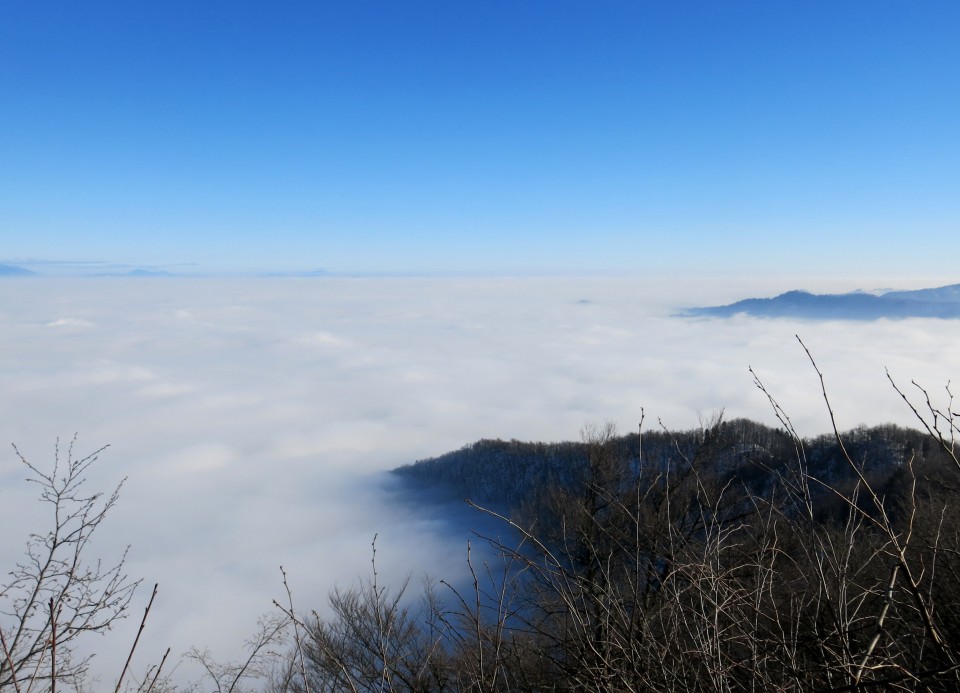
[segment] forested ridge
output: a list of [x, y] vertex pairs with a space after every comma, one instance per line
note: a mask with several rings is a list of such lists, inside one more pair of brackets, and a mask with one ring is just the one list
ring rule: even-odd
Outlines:
[[[474, 597], [460, 600], [458, 629], [477, 650], [464, 655], [472, 667], [469, 681], [487, 680], [484, 690], [701, 691], [705, 690], [850, 691], [887, 690], [956, 691], [960, 683], [960, 526], [955, 512], [960, 472], [954, 441], [956, 414], [936, 410], [928, 401], [930, 419], [918, 418], [924, 431], [885, 424], [801, 439], [775, 402], [782, 427], [774, 428], [744, 419], [716, 419], [692, 431], [642, 431], [618, 436], [613, 426], [586, 426], [580, 442], [551, 443], [487, 440], [394, 471], [409, 483], [443, 490], [486, 506], [518, 533], [515, 546], [501, 539], [489, 540], [507, 562], [502, 578], [477, 578]], [[429, 690], [448, 689], [435, 680]], [[474, 689], [458, 683], [448, 690]]]
[[[838, 487], [854, 483], [857, 474], [847, 463], [834, 433], [794, 440], [785, 430], [742, 418], [724, 420], [721, 415], [697, 429], [682, 431], [652, 430], [614, 436], [607, 442], [621, 459], [624, 469], [639, 477], [640, 468], [666, 470], [674, 460], [702, 457], [701, 469], [721, 483], [734, 479], [755, 494], [768, 494], [776, 479], [795, 463], [798, 443], [803, 447], [807, 474], [821, 482], [815, 495], [823, 496], [827, 486]], [[589, 465], [591, 443], [587, 440], [560, 442], [524, 442], [516, 440], [484, 439], [436, 457], [424, 459], [397, 468], [392, 472], [413, 488], [433, 490], [447, 496], [468, 500], [507, 511], [517, 511], [548, 488], [572, 489], [582, 482]], [[847, 453], [878, 487], [893, 493], [907, 463], [923, 466], [942, 457], [943, 451], [924, 431], [887, 423], [871, 427], [861, 426], [840, 435]]]

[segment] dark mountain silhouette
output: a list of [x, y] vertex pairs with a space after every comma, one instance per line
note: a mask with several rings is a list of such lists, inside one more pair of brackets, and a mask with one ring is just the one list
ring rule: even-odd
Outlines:
[[960, 284], [943, 287], [910, 291], [893, 291], [878, 295], [861, 292], [842, 294], [813, 294], [802, 290], [789, 291], [773, 298], [752, 298], [721, 306], [691, 308], [683, 311], [682, 315], [693, 316], [729, 317], [738, 314], [746, 314], [761, 317], [786, 317], [812, 319], [871, 320], [885, 318], [898, 319], [916, 317], [948, 319], [960, 318]]
[[[581, 484], [589, 464], [590, 445], [583, 442], [544, 443], [484, 439], [456, 450], [394, 469], [393, 473], [410, 489], [437, 494], [437, 498], [467, 499], [510, 513], [545, 501], [543, 495], [549, 488], [571, 489]], [[643, 468], [655, 474], [681, 463], [699, 459], [704, 465], [701, 471], [722, 485], [732, 481], [760, 496], [769, 495], [777, 479], [796, 462], [794, 441], [781, 430], [742, 418], [721, 421], [702, 430], [644, 432], [641, 440], [636, 433], [611, 440], [626, 477], [636, 477]], [[862, 464], [861, 470], [883, 486], [897, 470], [902, 470], [910, 459], [921, 465], [941, 455], [928, 436], [914, 429], [886, 424], [849, 430], [842, 435], [847, 452]], [[837, 488], [856, 481], [833, 435], [822, 435], [803, 440], [808, 474]], [[832, 501], [832, 492], [819, 486], [811, 492], [825, 502]]]

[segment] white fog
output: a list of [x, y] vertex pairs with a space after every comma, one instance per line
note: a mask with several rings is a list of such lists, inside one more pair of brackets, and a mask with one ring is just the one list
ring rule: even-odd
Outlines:
[[[6, 529], [0, 554], [6, 567], [19, 557], [28, 532], [44, 527], [43, 511], [9, 442], [41, 469], [50, 464], [58, 435], [63, 448], [76, 431], [80, 454], [110, 444], [89, 474], [89, 488], [106, 490], [126, 476], [119, 503], [103, 527], [96, 550], [108, 560], [129, 544], [128, 573], [144, 580], [129, 619], [113, 634], [121, 658], [154, 582], [161, 588], [137, 656], [156, 661], [168, 645], [176, 656], [195, 645], [231, 659], [283, 589], [279, 566], [286, 567], [298, 608], [321, 608], [328, 589], [368, 574], [372, 538], [376, 533], [382, 579], [398, 580], [407, 574], [461, 575], [466, 534], [454, 534], [430, 508], [395, 507], [382, 492], [383, 471], [484, 438], [557, 441], [576, 438], [584, 422], [614, 420], [623, 433], [635, 430], [643, 408], [647, 427], [688, 428], [719, 411], [776, 425], [768, 403], [747, 371], [752, 366], [804, 436], [824, 433], [829, 425], [817, 379], [794, 335], [800, 334], [824, 373], [841, 428], [888, 422], [912, 425], [911, 414], [889, 386], [883, 369], [908, 389], [913, 378], [936, 394], [960, 371], [960, 321], [811, 322], [740, 317], [724, 320], [671, 317], [679, 307], [720, 303], [797, 287], [779, 279], [749, 281], [574, 278], [364, 278], [303, 279], [25, 279], [0, 282], [0, 386], [5, 394], [0, 426], [0, 521]], [[852, 283], [802, 287], [853, 290]], [[96, 665], [113, 672], [112, 653]]]

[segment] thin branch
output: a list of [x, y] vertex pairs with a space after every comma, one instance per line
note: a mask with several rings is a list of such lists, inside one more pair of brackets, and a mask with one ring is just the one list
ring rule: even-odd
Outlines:
[[126, 674], [142, 633], [145, 627], [146, 622], [150, 609], [157, 594], [158, 588], [158, 584], [155, 583], [151, 596], [146, 607], [136, 635], [125, 663], [117, 682], [115, 689], [115, 693], [119, 693], [123, 679]]

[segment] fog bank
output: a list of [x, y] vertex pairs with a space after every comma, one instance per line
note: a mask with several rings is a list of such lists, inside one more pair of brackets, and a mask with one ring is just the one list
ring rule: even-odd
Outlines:
[[[80, 452], [111, 444], [89, 476], [91, 487], [104, 488], [128, 477], [118, 506], [105, 524], [98, 548], [108, 558], [130, 543], [129, 573], [161, 588], [140, 648], [140, 660], [156, 661], [168, 644], [176, 655], [192, 646], [209, 646], [218, 657], [236, 657], [244, 636], [282, 593], [279, 565], [286, 567], [299, 607], [318, 608], [331, 586], [368, 574], [371, 539], [378, 533], [378, 560], [385, 580], [423, 572], [455, 577], [463, 568], [464, 536], [453, 536], [441, 517], [384, 502], [382, 471], [484, 438], [559, 440], [576, 438], [585, 421], [615, 420], [622, 431], [635, 430], [643, 409], [648, 427], [687, 428], [720, 410], [775, 425], [769, 404], [746, 370], [752, 366], [804, 436], [823, 433], [829, 425], [816, 376], [795, 337], [798, 333], [819, 362], [841, 427], [890, 422], [912, 425], [912, 416], [885, 379], [884, 368], [907, 389], [912, 378], [937, 393], [960, 371], [960, 321], [809, 322], [738, 317], [720, 320], [671, 317], [681, 307], [725, 302], [785, 289], [771, 280], [725, 284], [661, 278], [647, 280], [586, 278], [16, 279], [0, 281], [0, 389], [0, 442], [13, 442], [41, 468], [52, 458], [54, 442], [78, 432]], [[44, 521], [12, 449], [0, 456], [1, 519], [7, 529], [0, 551], [4, 569], [20, 554], [26, 534]], [[129, 643], [137, 625], [130, 619], [115, 636]]]

